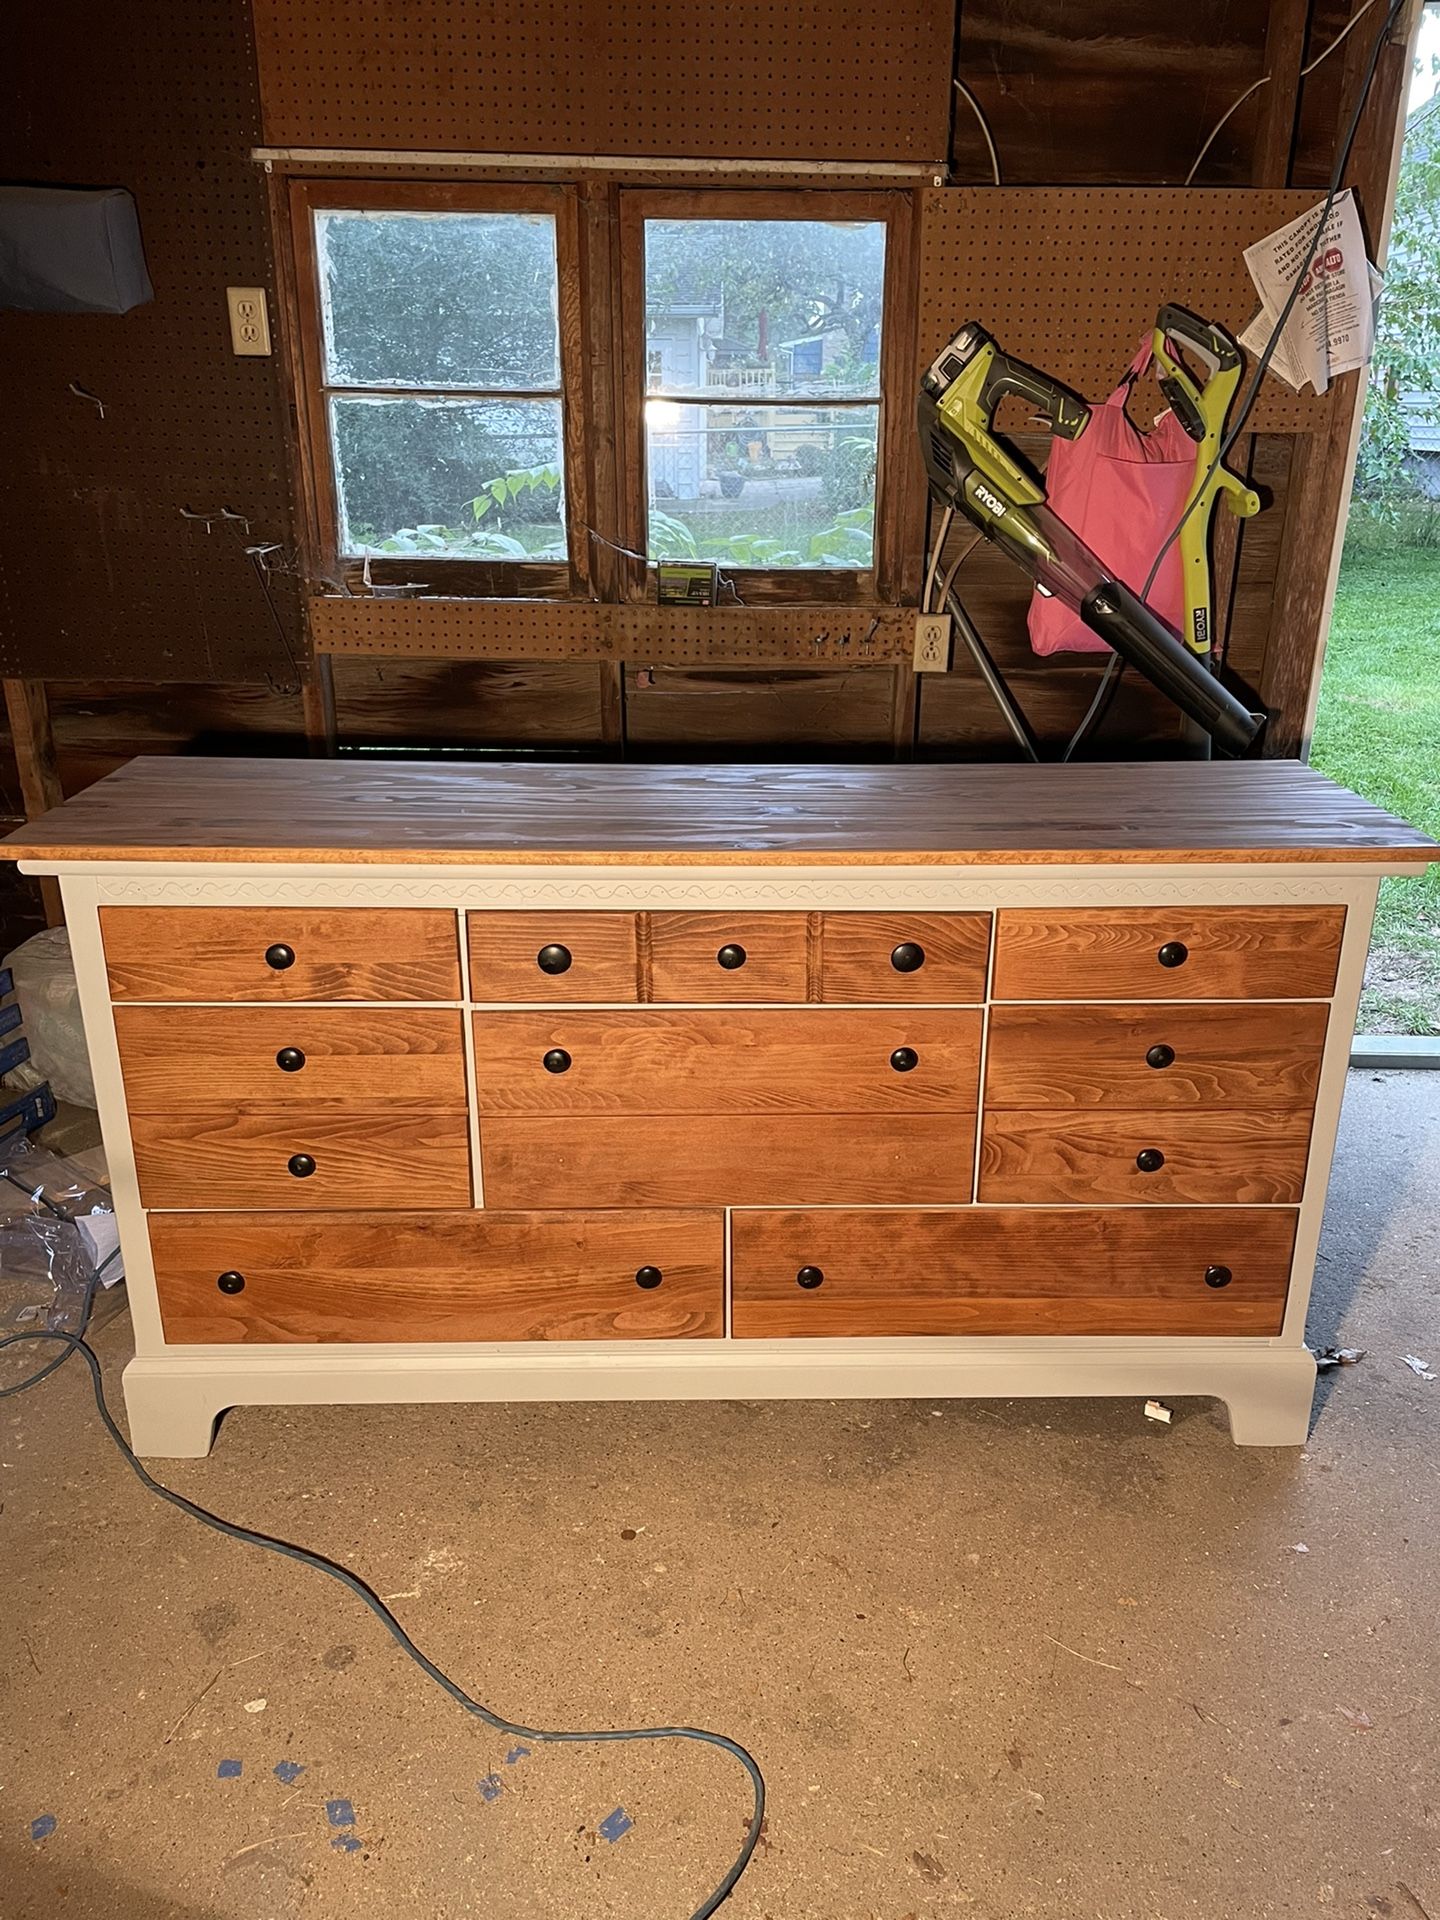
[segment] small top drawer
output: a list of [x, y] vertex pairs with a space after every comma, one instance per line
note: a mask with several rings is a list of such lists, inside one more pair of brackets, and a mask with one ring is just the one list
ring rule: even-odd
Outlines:
[[990, 915], [983, 913], [888, 913], [826, 913], [822, 923], [821, 1000], [832, 1003], [887, 1002], [945, 1004], [983, 1002], [990, 933]]
[[1002, 910], [997, 918], [993, 997], [998, 1000], [1068, 1000], [1326, 998], [1334, 991], [1345, 907], [1208, 907]]
[[595, 911], [539, 912], [474, 911], [467, 917], [471, 992], [476, 1001], [572, 1004], [634, 1002], [637, 998], [636, 916], [632, 914]]
[[100, 917], [112, 998], [118, 1001], [454, 1001], [461, 995], [457, 924], [454, 912], [426, 909], [301, 909], [300, 908], [104, 907]]
[[805, 1003], [807, 995], [807, 918], [804, 913], [766, 912], [724, 914], [671, 912], [654, 914], [649, 921], [652, 998], [657, 1002]]

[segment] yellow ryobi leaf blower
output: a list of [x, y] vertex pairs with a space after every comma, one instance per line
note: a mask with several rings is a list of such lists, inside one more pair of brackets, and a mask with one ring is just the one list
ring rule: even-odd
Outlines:
[[[1004, 353], [977, 322], [962, 327], [923, 376], [916, 414], [933, 499], [959, 512], [1031, 575], [1041, 592], [1061, 597], [1091, 629], [1231, 755], [1245, 752], [1265, 720], [1226, 689], [1205, 664], [1209, 646], [1207, 535], [1214, 494], [1224, 487], [1236, 512], [1257, 511], [1259, 500], [1220, 465], [1208, 473], [1180, 531], [1192, 646], [1105, 565], [1047, 503], [1043, 482], [994, 431], [994, 413], [1002, 398], [1013, 394], [1034, 406], [1055, 435], [1077, 439], [1088, 423], [1091, 409], [1070, 388]], [[1165, 394], [1205, 461], [1220, 440], [1239, 369], [1238, 355], [1226, 336], [1175, 309], [1165, 308], [1156, 327], [1156, 341]], [[1211, 377], [1201, 386], [1169, 343], [1176, 336], [1208, 366]], [[1193, 610], [1203, 598], [1204, 618], [1196, 621]]]

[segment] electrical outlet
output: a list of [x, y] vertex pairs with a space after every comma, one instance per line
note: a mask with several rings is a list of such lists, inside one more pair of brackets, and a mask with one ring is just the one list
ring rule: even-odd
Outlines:
[[226, 292], [233, 352], [237, 355], [269, 355], [272, 351], [265, 289], [256, 287], [228, 287]]
[[948, 672], [950, 668], [952, 645], [952, 615], [945, 614], [920, 614], [916, 615], [913, 667], [914, 672]]

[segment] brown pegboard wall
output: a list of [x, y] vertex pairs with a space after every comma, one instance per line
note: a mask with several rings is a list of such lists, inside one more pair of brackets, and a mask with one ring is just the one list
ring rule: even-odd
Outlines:
[[318, 654], [544, 662], [626, 661], [640, 664], [701, 667], [777, 665], [892, 665], [913, 657], [914, 609], [833, 605], [685, 609], [650, 605], [583, 605], [552, 602], [344, 597], [311, 598], [308, 615], [313, 647]]
[[[6, 452], [0, 470], [0, 658], [5, 674], [56, 678], [289, 682], [301, 635], [293, 576], [276, 573], [271, 589], [283, 639], [245, 546], [273, 542], [292, 548], [293, 528], [278, 361], [231, 355], [223, 289], [233, 283], [272, 286], [263, 178], [247, 157], [260, 129], [247, 0], [150, 0], [141, 8], [96, 9], [82, 0], [56, 0], [26, 13], [9, 38], [4, 81], [15, 101], [0, 112], [0, 169], [11, 178], [122, 185], [135, 195], [155, 299], [123, 316], [7, 313], [0, 317], [0, 345], [8, 368]], [[181, 511], [215, 514], [224, 506], [241, 519], [185, 520]]]
[[522, 6], [491, 0], [368, 0], [254, 0], [266, 145], [508, 152], [938, 162], [948, 150], [954, 0], [785, 0], [627, 0], [530, 0]]
[[[1090, 401], [1102, 399], [1113, 389], [1162, 304], [1174, 302], [1239, 334], [1260, 306], [1243, 259], [1243, 249], [1316, 204], [1313, 190], [1089, 188], [930, 188], [922, 196], [919, 338], [923, 368], [966, 320], [977, 320], [1012, 354], [1065, 381]], [[1246, 427], [1258, 433], [1310, 432], [1325, 425], [1331, 401], [1267, 376]]]

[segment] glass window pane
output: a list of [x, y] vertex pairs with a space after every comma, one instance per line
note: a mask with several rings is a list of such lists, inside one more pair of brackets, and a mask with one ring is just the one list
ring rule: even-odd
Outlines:
[[330, 404], [342, 553], [437, 554], [474, 559], [565, 560], [560, 403], [546, 400], [507, 403], [335, 397]]
[[810, 408], [766, 406], [762, 397], [750, 406], [651, 399], [646, 402], [647, 468], [649, 483], [649, 558], [713, 560], [725, 566], [768, 569], [807, 568], [867, 569], [872, 566], [878, 409], [871, 407]]
[[877, 397], [883, 287], [885, 224], [789, 220], [652, 220], [645, 223], [647, 388], [662, 394], [704, 394], [718, 388], [741, 396]]
[[327, 384], [508, 390], [555, 389], [559, 386], [555, 223], [551, 215], [320, 211], [315, 217], [324, 317]]

